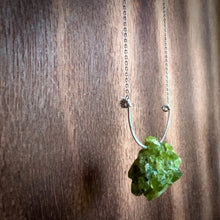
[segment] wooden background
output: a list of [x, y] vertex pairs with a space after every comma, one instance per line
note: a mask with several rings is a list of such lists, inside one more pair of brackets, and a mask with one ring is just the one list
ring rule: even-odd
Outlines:
[[[139, 150], [130, 133], [125, 109], [121, 109], [119, 103], [124, 94], [122, 1], [110, 0], [0, 0], [0, 146], [0, 219], [15, 220], [67, 219], [74, 220], [85, 219], [138, 220], [143, 219], [160, 220], [201, 220], [220, 220], [220, 97], [220, 0], [170, 0], [167, 6], [168, 20], [169, 62], [171, 90], [171, 102], [173, 110], [171, 125], [166, 141], [172, 144], [183, 161], [181, 168], [183, 172], [183, 177], [158, 199], [148, 202], [143, 196], [135, 197], [130, 191], [131, 180], [127, 176], [128, 171]], [[128, 0], [129, 55], [130, 61], [131, 99], [134, 104], [132, 113], [136, 133], [142, 141], [149, 135], [161, 137], [165, 129], [167, 115], [161, 111], [161, 105], [166, 104], [163, 45], [162, 0]]]

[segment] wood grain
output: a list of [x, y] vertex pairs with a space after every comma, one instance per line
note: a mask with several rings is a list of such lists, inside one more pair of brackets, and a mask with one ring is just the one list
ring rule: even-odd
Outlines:
[[[149, 203], [146, 198], [133, 196], [130, 191], [131, 182], [127, 175], [128, 170], [140, 149], [135, 143], [130, 133], [127, 118], [127, 111], [120, 108], [119, 102], [124, 95], [122, 1], [110, 0], [105, 1], [99, 0], [0, 0], [0, 160], [0, 219], [6, 220], [41, 219], [66, 220], [103, 219], [139, 220], [143, 219], [162, 220], [195, 220], [199, 219], [210, 220], [220, 219], [220, 162], [220, 70], [220, 2], [216, 0], [170, 0], [167, 6], [168, 22], [169, 60], [171, 92], [171, 102], [173, 110], [172, 122], [166, 140], [173, 145], [178, 154], [182, 157], [183, 162], [181, 166], [184, 176], [159, 198]], [[162, 0], [128, 0], [129, 56], [130, 60], [131, 96], [134, 106], [132, 111], [135, 130], [139, 138], [143, 141], [150, 134], [159, 138], [163, 135], [167, 115], [161, 111], [160, 106], [164, 104], [166, 99], [165, 92], [162, 5]]]

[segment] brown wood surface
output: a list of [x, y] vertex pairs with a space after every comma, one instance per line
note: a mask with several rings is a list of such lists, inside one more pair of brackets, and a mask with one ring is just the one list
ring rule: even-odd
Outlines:
[[[171, 102], [173, 109], [171, 125], [166, 141], [172, 144], [183, 161], [181, 168], [184, 175], [158, 199], [148, 203], [145, 197], [135, 197], [130, 191], [131, 180], [127, 176], [128, 170], [140, 149], [134, 141], [129, 130], [126, 110], [120, 108], [119, 101], [124, 95], [122, 1], [116, 0], [0, 0], [0, 160], [0, 219], [5, 220], [43, 219], [64, 220], [96, 219], [125, 220], [175, 220], [220, 219], [220, 81], [220, 0], [169, 0], [167, 5], [168, 21], [169, 59], [171, 94]], [[131, 99], [134, 104], [132, 113], [136, 133], [142, 141], [149, 135], [161, 137], [165, 129], [167, 115], [159, 108], [166, 102], [165, 87], [163, 43], [162, 8], [162, 0], [128, 0], [129, 55], [131, 75]]]

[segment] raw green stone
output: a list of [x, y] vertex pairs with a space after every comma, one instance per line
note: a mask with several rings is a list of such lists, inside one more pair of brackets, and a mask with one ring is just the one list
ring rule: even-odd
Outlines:
[[138, 196], [144, 194], [149, 201], [154, 199], [158, 197], [174, 182], [180, 178], [182, 174], [179, 168], [181, 163], [181, 159], [175, 152], [173, 148], [170, 144], [166, 143], [160, 143], [157, 138], [150, 136], [146, 138], [145, 146], [146, 145], [148, 149], [143, 149], [139, 151], [138, 158], [134, 162], [131, 167], [128, 173], [129, 178], [131, 178], [132, 182], [131, 189], [132, 193]]

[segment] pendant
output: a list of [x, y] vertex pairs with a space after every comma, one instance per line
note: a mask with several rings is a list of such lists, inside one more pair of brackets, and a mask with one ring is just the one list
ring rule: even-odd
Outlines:
[[131, 103], [129, 99], [125, 98], [121, 100], [121, 107], [128, 108], [128, 116], [129, 124], [132, 135], [134, 139], [143, 149], [139, 151], [138, 157], [137, 158], [132, 165], [128, 173], [128, 177], [132, 179], [131, 190], [134, 195], [139, 196], [143, 194], [146, 198], [150, 201], [160, 196], [164, 192], [165, 192], [170, 185], [179, 179], [183, 175], [179, 168], [181, 163], [181, 159], [175, 152], [173, 148], [170, 144], [163, 142], [166, 136], [170, 122], [171, 113], [171, 109], [169, 104], [162, 106], [162, 110], [169, 113], [167, 125], [164, 135], [160, 141], [155, 137], [150, 136], [146, 138], [144, 145], [139, 140], [136, 135], [132, 124], [131, 111]]
[[128, 173], [128, 177], [132, 179], [131, 190], [134, 195], [139, 196], [143, 194], [146, 198], [150, 201], [160, 196], [164, 192], [166, 191], [169, 186], [180, 178], [182, 174], [179, 168], [181, 163], [181, 159], [175, 152], [173, 148], [170, 144], [166, 143], [162, 143], [155, 137], [150, 136], [146, 138], [145, 144], [148, 148], [140, 150], [137, 158], [132, 165]]

